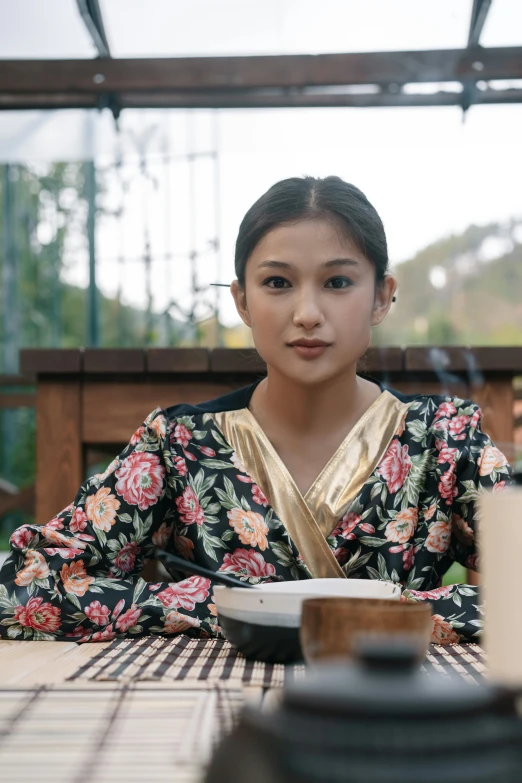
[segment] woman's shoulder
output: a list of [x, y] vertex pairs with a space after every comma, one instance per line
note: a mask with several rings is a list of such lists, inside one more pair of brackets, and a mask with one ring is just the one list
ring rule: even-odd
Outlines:
[[405, 403], [407, 407], [404, 421], [405, 431], [414, 437], [421, 437], [425, 443], [426, 435], [447, 440], [463, 441], [472, 436], [479, 426], [482, 416], [482, 412], [479, 406], [471, 400], [454, 395], [434, 394], [405, 394], [394, 389], [388, 389], [389, 392]]

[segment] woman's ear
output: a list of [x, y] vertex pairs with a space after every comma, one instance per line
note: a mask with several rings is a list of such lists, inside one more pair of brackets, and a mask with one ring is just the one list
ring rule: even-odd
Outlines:
[[377, 286], [376, 291], [372, 316], [372, 326], [376, 326], [382, 322], [389, 310], [397, 288], [397, 280], [393, 275], [387, 274], [382, 282]]
[[251, 327], [251, 322], [248, 310], [246, 298], [246, 292], [245, 287], [240, 285], [239, 281], [236, 278], [231, 284], [230, 288], [232, 296], [234, 300], [237, 312], [245, 324], [249, 327]]

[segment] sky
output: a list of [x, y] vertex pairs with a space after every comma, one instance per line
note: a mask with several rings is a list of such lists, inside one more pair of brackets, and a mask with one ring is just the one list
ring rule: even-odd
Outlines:
[[[80, 160], [94, 155], [108, 190], [102, 204], [113, 209], [124, 204], [123, 219], [103, 218], [98, 222], [97, 245], [100, 287], [107, 293], [115, 293], [121, 278], [126, 302], [144, 305], [143, 252], [147, 225], [153, 260], [154, 307], [160, 311], [173, 299], [185, 306], [189, 300], [190, 273], [188, 254], [194, 249], [201, 252], [196, 265], [201, 283], [232, 281], [234, 244], [240, 221], [251, 204], [273, 183], [288, 176], [336, 174], [360, 187], [380, 213], [386, 228], [392, 264], [404, 260], [432, 241], [473, 224], [504, 220], [522, 215], [520, 139], [522, 135], [522, 105], [472, 107], [464, 120], [457, 107], [382, 109], [286, 109], [199, 111], [123, 111], [118, 135], [108, 112], [0, 112], [0, 160], [29, 161]], [[241, 0], [102, 0], [101, 4], [114, 57], [355, 51], [463, 47], [465, 43], [472, 0], [322, 0]], [[0, 57], [91, 57], [95, 53], [78, 17], [76, 0], [20, 0], [0, 5]], [[522, 3], [512, 0], [494, 0], [481, 40], [484, 46], [522, 45]], [[66, 279], [85, 285], [88, 259], [82, 244], [70, 247]], [[223, 319], [230, 325], [238, 320], [228, 293], [223, 289], [221, 296]], [[126, 194], [109, 166], [117, 153], [123, 154]], [[219, 179], [214, 159], [203, 155], [190, 168], [186, 153], [219, 152]], [[139, 148], [147, 144], [148, 179], [139, 174]], [[211, 241], [220, 235], [221, 253], [213, 252]], [[116, 260], [122, 254], [127, 259], [123, 270]]]

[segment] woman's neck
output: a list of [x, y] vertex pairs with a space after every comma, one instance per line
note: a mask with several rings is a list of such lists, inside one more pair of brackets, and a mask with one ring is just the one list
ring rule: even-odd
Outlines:
[[256, 388], [250, 402], [250, 409], [265, 431], [269, 429], [284, 431], [287, 436], [303, 437], [328, 434], [354, 424], [380, 394], [380, 388], [375, 384], [358, 377], [354, 367], [348, 372], [321, 385], [307, 386], [294, 381], [269, 368], [267, 378], [260, 382]]

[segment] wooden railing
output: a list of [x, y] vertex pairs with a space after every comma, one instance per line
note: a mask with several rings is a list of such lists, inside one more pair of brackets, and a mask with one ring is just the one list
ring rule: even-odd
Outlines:
[[[203, 349], [152, 348], [147, 349], [28, 349], [21, 352], [21, 376], [0, 376], [0, 408], [36, 405], [37, 421], [35, 507], [36, 522], [44, 523], [71, 501], [86, 474], [88, 450], [117, 453], [150, 411], [157, 406], [167, 407], [180, 402], [197, 402], [212, 398], [251, 382], [265, 372], [265, 365], [255, 351], [250, 349]], [[484, 428], [512, 460], [516, 442], [522, 445], [522, 394], [514, 388], [513, 378], [522, 374], [522, 348], [413, 347], [409, 348], [371, 348], [362, 364], [362, 369], [388, 385], [405, 392], [456, 394], [476, 401], [484, 410]], [[15, 508], [16, 492], [0, 491], [0, 516]], [[31, 506], [31, 487], [18, 497], [26, 509]], [[16, 387], [27, 387], [27, 391], [9, 392]], [[29, 388], [36, 383], [36, 394]]]

